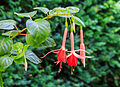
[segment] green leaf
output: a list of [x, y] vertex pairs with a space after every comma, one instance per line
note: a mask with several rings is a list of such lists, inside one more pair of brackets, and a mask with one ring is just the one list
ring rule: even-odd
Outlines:
[[17, 60], [15, 57], [13, 61], [17, 64], [24, 64], [24, 56], [22, 56], [22, 57], [18, 59]]
[[45, 14], [47, 14], [49, 11], [49, 9], [44, 7], [36, 7], [33, 9], [39, 9], [40, 10]]
[[30, 19], [28, 21], [27, 19], [26, 26], [28, 31], [31, 35], [35, 35], [38, 30], [39, 32], [39, 28], [38, 24]]
[[3, 87], [3, 83], [2, 74], [0, 71], [0, 87]]
[[81, 26], [81, 25], [85, 27], [85, 25], [83, 21], [79, 18], [74, 16], [74, 18], [75, 24]]
[[13, 25], [16, 25], [16, 21], [12, 20], [3, 20], [1, 21], [0, 22], [0, 29], [10, 30], [15, 28], [14, 27]]
[[20, 17], [32, 17], [38, 12], [36, 11], [32, 11], [34, 12], [24, 13], [18, 13], [14, 12], [14, 14], [18, 15]]
[[79, 8], [70, 6], [65, 8], [68, 9], [66, 10], [70, 13], [75, 13], [79, 12]]
[[13, 36], [17, 34], [19, 32], [17, 30], [14, 30], [10, 31], [7, 32], [1, 34], [3, 35], [8, 36]]
[[[50, 30], [50, 25], [48, 21], [40, 19], [36, 19], [35, 22], [31, 20], [28, 20], [26, 24], [28, 30], [30, 34], [26, 35], [26, 41], [28, 44], [29, 45], [33, 47], [38, 48], [40, 45], [42, 43], [47, 39], [50, 33], [51, 29]], [[35, 23], [35, 27], [34, 25]]]
[[56, 44], [54, 40], [55, 39], [53, 39], [49, 37], [48, 37], [46, 41], [41, 44], [40, 45], [39, 47], [41, 48], [52, 47], [56, 46]]
[[1, 36], [0, 37], [0, 55], [3, 55], [9, 53], [11, 51], [13, 43], [12, 39], [8, 37], [6, 38], [5, 38]]
[[9, 55], [5, 55], [1, 57], [0, 58], [0, 71], [5, 71], [5, 69], [9, 67], [13, 62], [13, 57], [9, 57]]
[[18, 42], [14, 44], [13, 47], [13, 48], [11, 52], [13, 54], [17, 54], [17, 56], [14, 56], [14, 59], [18, 59], [22, 57], [23, 55], [23, 43], [19, 42]]
[[26, 58], [32, 62], [36, 64], [39, 64], [40, 63], [40, 59], [30, 50], [27, 50], [25, 53]]

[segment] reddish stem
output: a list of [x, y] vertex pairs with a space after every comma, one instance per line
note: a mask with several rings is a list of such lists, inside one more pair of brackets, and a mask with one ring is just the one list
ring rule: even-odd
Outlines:
[[71, 51], [74, 51], [74, 37], [73, 32], [70, 33], [71, 43]]
[[28, 35], [26, 34], [19, 34], [22, 35]]
[[67, 28], [65, 28], [63, 38], [62, 44], [62, 48], [65, 48], [66, 39], [67, 35]]

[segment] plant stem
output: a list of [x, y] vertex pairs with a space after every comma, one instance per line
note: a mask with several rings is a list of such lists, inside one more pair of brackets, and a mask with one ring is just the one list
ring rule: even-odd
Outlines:
[[25, 28], [20, 31], [21, 32], [22, 32], [26, 30], [28, 28]]
[[12, 37], [12, 39], [19, 35], [18, 33]]
[[2, 73], [0, 71], [0, 87], [4, 87], [3, 84]]
[[13, 26], [17, 29], [18, 33], [19, 31], [16, 25]]
[[20, 31], [18, 31], [18, 33], [12, 37], [12, 39], [19, 35], [19, 34], [27, 29], [28, 28], [25, 28]]

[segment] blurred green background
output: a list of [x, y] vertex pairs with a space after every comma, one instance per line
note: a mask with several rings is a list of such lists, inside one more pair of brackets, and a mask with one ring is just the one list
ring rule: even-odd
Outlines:
[[[57, 55], [52, 53], [48, 56], [42, 60], [42, 64], [36, 65], [30, 62], [28, 62], [28, 71], [26, 72], [24, 71], [24, 67], [25, 66], [21, 65], [14, 64], [7, 69], [3, 74], [4, 86], [7, 87], [61, 87], [120, 87], [120, 33], [120, 1], [118, 0], [0, 0], [0, 20], [7, 19], [13, 19], [17, 21], [19, 21], [18, 22], [17, 26], [21, 29], [25, 27], [26, 22], [27, 18], [21, 18], [15, 15], [14, 12], [26, 12], [33, 11], [33, 8], [38, 6], [39, 7], [46, 7], [50, 9], [57, 7], [75, 6], [79, 8], [80, 12], [75, 15], [80, 18], [85, 23], [86, 27], [85, 29], [84, 27], [84, 40], [86, 47], [86, 51], [90, 52], [88, 53], [90, 54], [86, 54], [94, 57], [91, 59], [86, 59], [86, 67], [84, 68], [80, 60], [79, 61], [77, 66], [73, 75], [70, 74], [71, 68], [67, 64], [63, 64], [63, 67], [61, 73], [58, 73], [59, 65], [54, 64], [54, 63], [57, 59]], [[57, 45], [54, 47], [49, 48], [45, 49], [35, 49], [31, 48], [36, 54], [36, 55], [40, 57], [44, 55], [49, 51], [55, 49], [59, 48], [61, 47], [63, 31], [65, 27], [64, 24], [64, 18], [56, 17], [53, 18], [48, 20], [51, 24], [52, 31], [50, 36], [54, 39], [55, 39]], [[76, 26], [75, 41], [75, 49], [79, 49], [80, 42], [79, 31], [79, 26]], [[46, 16], [40, 11], [39, 10], [37, 15], [33, 17], [33, 19]], [[20, 41], [24, 43], [25, 43], [25, 39], [24, 36], [20, 36], [15, 39], [15, 41]], [[69, 35], [68, 35], [66, 44], [66, 48], [70, 50], [70, 42]], [[0, 30], [0, 36], [2, 32], [6, 32], [4, 30]]]

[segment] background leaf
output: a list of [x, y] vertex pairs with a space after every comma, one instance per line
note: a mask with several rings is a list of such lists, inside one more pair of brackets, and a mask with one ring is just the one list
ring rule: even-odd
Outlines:
[[39, 47], [42, 48], [52, 47], [56, 46], [56, 44], [54, 40], [55, 39], [53, 39], [49, 37], [48, 36], [47, 40], [45, 40], [42, 44], [41, 43]]
[[14, 27], [13, 25], [16, 25], [16, 21], [12, 20], [3, 20], [1, 21], [0, 22], [0, 29], [10, 30], [15, 28]]

